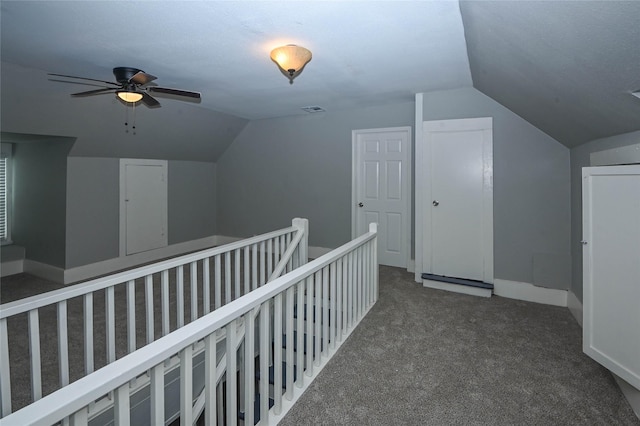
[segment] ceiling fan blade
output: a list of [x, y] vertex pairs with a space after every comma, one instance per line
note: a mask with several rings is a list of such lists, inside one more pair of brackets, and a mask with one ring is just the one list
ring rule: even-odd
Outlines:
[[142, 101], [147, 107], [152, 108], [159, 107], [161, 106], [159, 102], [154, 98], [145, 92], [140, 92], [143, 96]]
[[146, 73], [142, 71], [139, 71], [134, 75], [130, 78], [129, 82], [132, 82], [139, 85], [143, 85], [147, 84], [152, 81], [157, 79], [158, 78], [154, 76]]
[[99, 89], [82, 92], [71, 94], [71, 96], [76, 97], [82, 97], [96, 95], [100, 94], [113, 93], [118, 89], [116, 88], [101, 88], [103, 89]]
[[187, 97], [195, 99], [201, 99], [201, 94], [197, 92], [187, 91], [176, 89], [160, 87], [150, 87], [147, 89], [151, 92], [171, 95], [178, 96]]
[[78, 79], [92, 81], [99, 82], [112, 85], [119, 87], [121, 86], [120, 84], [113, 82], [95, 79], [83, 77], [74, 76], [51, 73], [48, 73], [48, 75], [53, 76], [61, 77]]

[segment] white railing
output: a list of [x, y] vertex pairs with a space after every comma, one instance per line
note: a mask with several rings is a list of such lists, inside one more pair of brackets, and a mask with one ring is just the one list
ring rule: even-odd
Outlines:
[[[306, 219], [294, 219], [291, 227], [210, 249], [190, 254], [9, 303], [0, 306], [0, 413], [3, 418], [18, 408], [39, 400], [43, 396], [127, 355], [156, 340], [264, 285], [268, 281], [307, 262], [308, 223]], [[70, 341], [80, 350], [69, 352]], [[31, 361], [16, 364], [19, 359]]]
[[[50, 425], [70, 418], [74, 425], [86, 425], [90, 406], [111, 393], [114, 401], [113, 421], [118, 425], [128, 425], [131, 421], [131, 386], [139, 377], [150, 377], [149, 423], [154, 425], [165, 424], [165, 364], [174, 358], [179, 360], [179, 416], [181, 425], [193, 425], [202, 412], [206, 425], [239, 423], [238, 412], [243, 409], [240, 418], [249, 419], [259, 416], [261, 424], [273, 424], [282, 418], [376, 301], [378, 296], [378, 280], [376, 224], [371, 224], [368, 233], [317, 259], [292, 271], [116, 361], [73, 383], [0, 420], [0, 425]], [[202, 389], [194, 392], [194, 347], [203, 347], [204, 369]], [[273, 383], [266, 379], [272, 368]], [[256, 387], [256, 366], [260, 381]]]

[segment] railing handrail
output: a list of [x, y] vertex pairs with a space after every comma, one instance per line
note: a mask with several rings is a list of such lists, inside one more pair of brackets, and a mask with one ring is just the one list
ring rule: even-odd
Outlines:
[[238, 241], [169, 259], [148, 265], [79, 283], [71, 286], [22, 299], [0, 305], [0, 320], [9, 317], [90, 293], [115, 285], [140, 278], [182, 265], [187, 264], [235, 250], [299, 230], [296, 226], [292, 226]]
[[375, 238], [377, 234], [377, 224], [371, 223], [369, 232], [243, 296], [149, 344], [121, 358], [0, 420], [0, 426], [18, 424], [49, 425], [52, 419], [61, 419], [71, 415], [111, 391], [123, 385], [174, 355], [184, 348], [197, 342], [258, 306], [308, 277], [367, 242]]

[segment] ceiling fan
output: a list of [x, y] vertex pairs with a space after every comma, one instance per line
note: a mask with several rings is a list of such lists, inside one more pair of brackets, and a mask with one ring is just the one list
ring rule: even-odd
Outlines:
[[[129, 103], [135, 103], [140, 101], [149, 108], [160, 107], [160, 103], [153, 97], [149, 94], [171, 95], [185, 101], [199, 102], [201, 98], [201, 94], [197, 92], [154, 86], [146, 86], [158, 78], [141, 70], [136, 68], [126, 67], [117, 67], [113, 69], [113, 73], [117, 82], [113, 82], [89, 78], [50, 73], [47, 75], [58, 77], [62, 77], [100, 83], [102, 84], [99, 86], [108, 85], [103, 88], [70, 94], [74, 97], [83, 97], [110, 93], [114, 93], [123, 101]], [[52, 80], [64, 82], [91, 85], [95, 85], [92, 83], [84, 83], [59, 80]]]

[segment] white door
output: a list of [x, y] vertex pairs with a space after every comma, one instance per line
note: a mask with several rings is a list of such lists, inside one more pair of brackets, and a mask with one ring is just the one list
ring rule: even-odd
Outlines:
[[156, 160], [130, 160], [122, 159], [121, 167], [121, 255], [128, 255], [167, 246], [167, 162]]
[[368, 224], [372, 222], [378, 223], [378, 258], [380, 264], [401, 267], [407, 267], [409, 245], [410, 219], [409, 176], [411, 127], [398, 128], [359, 130], [353, 131], [353, 184], [352, 235], [357, 237], [368, 231]]
[[592, 167], [583, 169], [583, 308], [583, 346], [584, 352], [640, 391], [640, 165], [635, 166]]
[[421, 220], [422, 235], [417, 235], [416, 242], [422, 244], [421, 272], [437, 275], [482, 281], [492, 283], [493, 278], [492, 129], [492, 118], [430, 121], [424, 123], [424, 139], [421, 147], [417, 147], [416, 174], [416, 191], [421, 191], [420, 204], [417, 208], [417, 220]]

